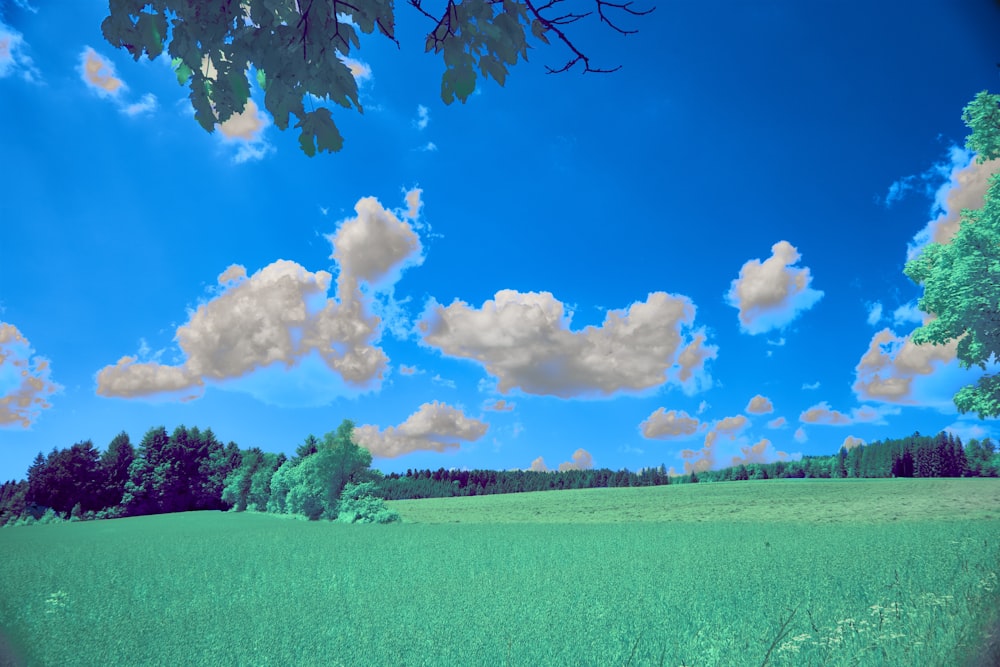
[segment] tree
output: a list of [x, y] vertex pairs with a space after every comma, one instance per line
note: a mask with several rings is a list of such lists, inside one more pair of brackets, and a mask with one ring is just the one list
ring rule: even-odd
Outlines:
[[[940, 345], [957, 339], [957, 355], [962, 367], [967, 369], [975, 365], [984, 370], [989, 359], [995, 354], [1000, 359], [1000, 173], [990, 177], [984, 205], [980, 210], [962, 210], [959, 229], [949, 244], [931, 243], [918, 256], [907, 263], [905, 273], [910, 279], [924, 287], [924, 294], [918, 304], [920, 309], [935, 316], [933, 320], [916, 329], [911, 336], [914, 343]], [[964, 109], [963, 120], [972, 130], [965, 147], [978, 153], [977, 161], [981, 163], [1000, 156], [1000, 96], [983, 91]], [[952, 399], [961, 413], [976, 412], [980, 418], [1000, 416], [1000, 374], [985, 374], [976, 384], [965, 386]]]
[[98, 509], [100, 492], [99, 453], [89, 440], [74, 444], [71, 448], [60, 450], [55, 449], [44, 459], [39, 455], [29, 470], [27, 502], [50, 508], [61, 514], [68, 514], [75, 503], [81, 502], [85, 511]]
[[[287, 129], [294, 114], [301, 148], [310, 157], [318, 151], [337, 152], [344, 143], [328, 108], [320, 105], [307, 112], [302, 100], [308, 95], [363, 112], [354, 75], [345, 59], [360, 46], [358, 30], [367, 35], [376, 31], [396, 43], [394, 5], [391, 0], [358, 0], [352, 4], [327, 0], [203, 0], [109, 0], [109, 14], [100, 25], [105, 38], [113, 47], [126, 49], [137, 62], [145, 53], [151, 61], [168, 52], [179, 83], [188, 85], [195, 119], [207, 132], [246, 109], [251, 91], [251, 74], [264, 93], [264, 105], [281, 131]], [[550, 34], [574, 54], [560, 69], [547, 68], [550, 73], [565, 72], [581, 62], [585, 72], [613, 72], [594, 67], [563, 31], [565, 26], [594, 13], [565, 13], [553, 2], [538, 4], [532, 0], [450, 0], [439, 17], [423, 9], [422, 0], [408, 0], [433, 26], [425, 40], [425, 52], [443, 53], [442, 100], [449, 105], [457, 98], [464, 103], [476, 88], [477, 73], [504, 86], [509, 67], [527, 58], [528, 35], [548, 45]], [[636, 17], [652, 12], [633, 10], [631, 1], [594, 0], [599, 20], [623, 35], [637, 31], [619, 28], [608, 15], [611, 8]]]
[[100, 495], [100, 509], [121, 504], [125, 491], [125, 485], [129, 478], [129, 468], [135, 457], [135, 451], [126, 432], [123, 431], [112, 439], [106, 450], [101, 456], [99, 463], [103, 485]]
[[221, 498], [223, 502], [229, 505], [236, 511], [241, 512], [246, 510], [254, 473], [265, 464], [265, 454], [259, 447], [253, 447], [243, 453], [240, 466], [232, 471], [226, 478]]

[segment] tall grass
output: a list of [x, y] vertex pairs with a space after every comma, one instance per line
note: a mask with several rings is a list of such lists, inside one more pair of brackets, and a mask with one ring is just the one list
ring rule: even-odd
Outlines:
[[[33, 665], [533, 665], [862, 666], [907, 665], [954, 667], [982, 642], [986, 614], [1000, 603], [1000, 519], [923, 517], [906, 514], [929, 489], [913, 483], [908, 496], [889, 479], [839, 485], [834, 482], [787, 484], [715, 485], [557, 492], [449, 500], [435, 515], [427, 507], [444, 501], [398, 501], [390, 504], [410, 523], [366, 526], [280, 520], [268, 515], [205, 512], [0, 530], [0, 622]], [[974, 504], [987, 487], [954, 479], [941, 493]], [[832, 493], [846, 506], [869, 503], [852, 521], [827, 497]], [[656, 505], [685, 514], [687, 520], [650, 520]], [[804, 511], [817, 496], [826, 499], [812, 522]], [[509, 522], [523, 510], [543, 520]], [[875, 523], [873, 517], [888, 510], [897, 518]], [[772, 520], [737, 518], [771, 511]]]

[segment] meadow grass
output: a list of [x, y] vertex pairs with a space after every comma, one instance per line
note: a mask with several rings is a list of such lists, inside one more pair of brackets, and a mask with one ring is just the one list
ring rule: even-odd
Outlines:
[[566, 491], [387, 503], [404, 517], [403, 524], [359, 525], [281, 520], [271, 515], [206, 512], [0, 529], [0, 624], [30, 665], [350, 665], [379, 666], [521, 665], [868, 666], [954, 667], [985, 641], [1000, 599], [1000, 480], [803, 480]]

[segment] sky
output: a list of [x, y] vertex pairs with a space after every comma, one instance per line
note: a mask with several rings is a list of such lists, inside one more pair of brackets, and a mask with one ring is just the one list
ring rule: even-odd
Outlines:
[[104, 41], [100, 29], [108, 4], [96, 1], [61, 4], [58, 11], [21, 0], [0, 2], [0, 478], [23, 479], [34, 456], [90, 439], [101, 451], [123, 430], [136, 446], [153, 426], [211, 428], [219, 440], [291, 455], [310, 433], [320, 437], [350, 418], [378, 470], [439, 469], [673, 468], [674, 473], [835, 453], [840, 447], [947, 429], [964, 439], [1000, 435], [997, 421], [957, 413], [951, 396], [985, 371], [960, 369], [952, 346], [913, 346], [908, 336], [928, 316], [916, 306], [922, 290], [903, 274], [904, 263], [930, 241], [949, 242], [963, 208], [979, 208], [993, 163], [979, 164], [964, 149], [963, 109], [981, 89], [1000, 93], [1000, 50], [995, 39], [1000, 6], [987, 0], [939, 2], [659, 2], [653, 14], [619, 20], [636, 34], [620, 35], [590, 16], [565, 31], [596, 68], [622, 67], [616, 73], [545, 73], [572, 57], [564, 46], [533, 41], [528, 60], [513, 67], [504, 87], [481, 79], [466, 104], [440, 99], [443, 60], [422, 50], [429, 19], [397, 2], [398, 46], [376, 34], [347, 56], [365, 112], [335, 107], [332, 115], [345, 139], [342, 152], [309, 158], [299, 150], [297, 134], [276, 129], [255, 87], [248, 110], [207, 134], [193, 119], [192, 107], [165, 58], [137, 62]]

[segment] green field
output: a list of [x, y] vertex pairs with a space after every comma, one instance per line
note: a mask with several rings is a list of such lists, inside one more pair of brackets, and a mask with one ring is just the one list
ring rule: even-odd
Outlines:
[[983, 643], [1000, 602], [1000, 479], [791, 480], [562, 491], [540, 493], [389, 502], [405, 519], [402, 524], [356, 525], [286, 520], [270, 515], [207, 512], [0, 529], [0, 625], [29, 665], [310, 665], [405, 666], [680, 665], [739, 667], [745, 665], [955, 667]]

